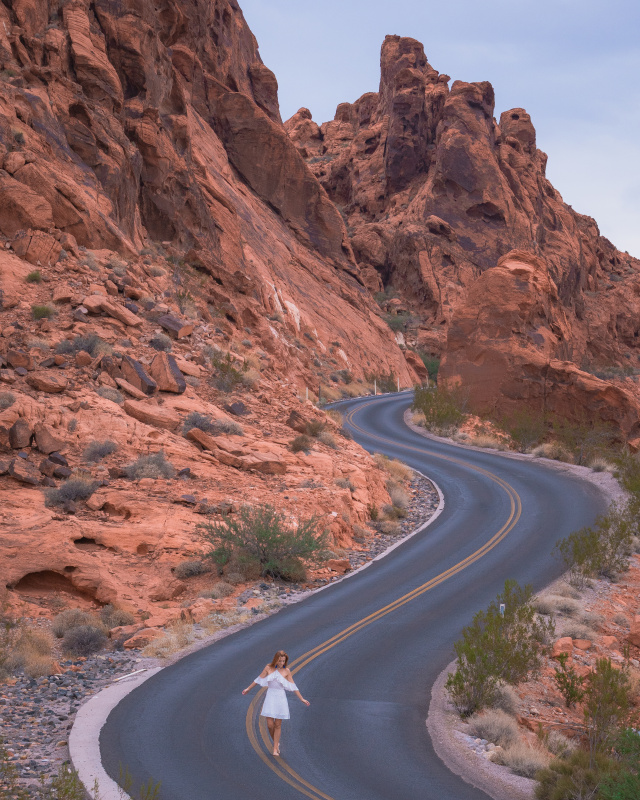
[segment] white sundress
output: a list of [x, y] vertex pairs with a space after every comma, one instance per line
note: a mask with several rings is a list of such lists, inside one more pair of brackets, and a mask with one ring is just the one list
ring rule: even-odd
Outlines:
[[286, 691], [297, 691], [297, 687], [294, 683], [289, 681], [280, 673], [277, 668], [265, 678], [257, 677], [254, 682], [259, 685], [267, 688], [265, 699], [260, 716], [278, 719], [289, 719], [290, 717], [288, 704], [286, 696]]

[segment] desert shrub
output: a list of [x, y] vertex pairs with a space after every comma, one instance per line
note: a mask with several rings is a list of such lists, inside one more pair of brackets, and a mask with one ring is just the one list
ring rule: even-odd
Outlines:
[[387, 373], [378, 374], [374, 373], [369, 374], [365, 374], [365, 380], [370, 384], [375, 385], [378, 393], [387, 393], [396, 392], [398, 387], [397, 379], [393, 371], [391, 370]]
[[10, 392], [0, 392], [0, 412], [10, 407], [15, 401], [15, 396]]
[[336, 450], [338, 449], [338, 445], [333, 435], [328, 431], [324, 430], [319, 433], [317, 438], [319, 442], [332, 449]]
[[529, 778], [534, 778], [539, 771], [549, 765], [550, 759], [548, 755], [538, 748], [532, 747], [524, 742], [520, 741], [513, 744], [497, 754], [493, 760], [497, 763], [501, 764], [512, 770], [515, 774]]
[[111, 604], [107, 604], [99, 610], [99, 617], [102, 624], [108, 631], [116, 627], [131, 625], [135, 622], [135, 618], [133, 614], [122, 609], [117, 608]]
[[53, 669], [52, 641], [50, 635], [44, 631], [31, 627], [21, 625], [14, 628], [10, 643], [3, 665], [6, 671], [11, 672], [22, 670], [29, 677], [33, 678], [51, 674]]
[[143, 656], [148, 656], [160, 658], [165, 658], [175, 653], [191, 644], [195, 635], [193, 624], [185, 621], [179, 621], [170, 626], [165, 634], [147, 645], [142, 652]]
[[42, 277], [40, 270], [33, 270], [27, 274], [26, 279], [25, 277], [26, 282], [31, 283], [41, 283]]
[[181, 580], [201, 575], [209, 571], [207, 566], [200, 560], [190, 560], [182, 562], [173, 568], [173, 572], [176, 577]]
[[335, 480], [335, 484], [340, 488], [347, 489], [351, 492], [355, 491], [356, 488], [349, 478], [339, 478]]
[[501, 428], [507, 432], [520, 451], [528, 451], [543, 439], [547, 430], [547, 426], [543, 414], [526, 409], [519, 409], [511, 414], [503, 417], [499, 423]]
[[105, 386], [101, 386], [96, 389], [96, 393], [103, 398], [115, 403], [121, 405], [123, 404], [125, 399], [122, 393], [115, 389], [111, 387]]
[[403, 487], [394, 481], [391, 480], [387, 482], [387, 487], [393, 506], [402, 509], [406, 509], [410, 503], [411, 497], [404, 489]]
[[161, 277], [165, 275], [166, 274], [165, 270], [158, 266], [151, 266], [150, 271], [149, 269], [150, 274], [154, 277]]
[[481, 448], [488, 448], [503, 451], [508, 449], [503, 440], [495, 436], [488, 434], [479, 434], [470, 438], [469, 443], [473, 446]]
[[124, 471], [127, 478], [131, 480], [139, 480], [145, 478], [151, 478], [156, 479], [161, 477], [167, 479], [173, 478], [177, 472], [173, 466], [166, 458], [163, 449], [158, 452], [150, 455], [141, 456], [133, 463], [124, 467]]
[[210, 380], [210, 384], [218, 390], [224, 393], [229, 393], [243, 384], [243, 375], [241, 369], [238, 369], [235, 361], [229, 352], [224, 356], [214, 350], [210, 357], [211, 363], [215, 373]]
[[555, 756], [565, 758], [576, 749], [576, 745], [573, 740], [556, 730], [551, 730], [544, 738], [544, 743], [548, 750]]
[[52, 632], [58, 638], [62, 638], [67, 631], [77, 627], [96, 624], [96, 617], [91, 613], [77, 608], [72, 609], [67, 609], [56, 615], [52, 623]]
[[625, 615], [621, 614], [616, 614], [613, 618], [613, 622], [618, 625], [624, 628], [629, 628], [630, 624], [628, 619]]
[[234, 421], [230, 420], [213, 420], [207, 415], [196, 412], [191, 412], [184, 421], [183, 428], [183, 433], [186, 434], [191, 429], [196, 428], [213, 435], [234, 435], [243, 436], [244, 432], [241, 425]]
[[631, 685], [627, 671], [623, 669], [616, 669], [609, 658], [596, 659], [595, 671], [588, 676], [584, 707], [584, 716], [589, 748], [592, 757], [597, 752], [605, 752], [611, 745], [619, 729], [628, 722], [631, 709]]
[[71, 340], [65, 339], [58, 343], [55, 349], [57, 354], [73, 354], [82, 351], [89, 353], [93, 357], [103, 354], [110, 355], [113, 351], [111, 346], [96, 334], [89, 334], [85, 336], [77, 336]]
[[560, 653], [557, 659], [559, 665], [556, 669], [554, 679], [557, 687], [564, 698], [566, 707], [570, 708], [583, 699], [585, 692], [583, 688], [583, 682], [576, 672], [574, 667], [567, 664], [568, 658], [568, 653]]
[[60, 485], [59, 487], [46, 490], [45, 495], [45, 506], [49, 508], [60, 506], [64, 506], [66, 503], [86, 500], [95, 492], [98, 487], [98, 483], [77, 478], [71, 478]]
[[607, 472], [611, 473], [615, 471], [615, 466], [610, 462], [603, 458], [599, 457], [595, 457], [589, 461], [588, 466], [593, 471], [598, 473], [603, 472]]
[[323, 420], [312, 420], [306, 423], [305, 429], [305, 433], [309, 436], [314, 437], [318, 437], [322, 431], [324, 431], [326, 424]]
[[574, 620], [567, 620], [561, 627], [562, 636], [569, 636], [573, 639], [589, 640], [593, 641], [596, 636], [596, 632], [590, 627]]
[[429, 380], [435, 382], [437, 379], [440, 363], [440, 359], [424, 352], [419, 352], [418, 354], [423, 362], [424, 365], [427, 370]]
[[594, 526], [575, 531], [556, 543], [554, 553], [567, 572], [569, 583], [576, 588], [582, 588], [590, 577], [596, 576], [611, 577], [628, 568], [629, 556], [632, 551], [633, 536], [638, 524], [635, 516], [635, 508], [630, 507], [623, 509], [613, 506], [607, 515], [598, 517]]
[[325, 412], [328, 417], [339, 426], [342, 426], [344, 422], [344, 418], [342, 414], [338, 411], [334, 409], [329, 409], [325, 411]]
[[401, 312], [396, 314], [384, 314], [383, 318], [391, 330], [395, 332], [404, 331], [406, 328], [414, 319], [409, 312]]
[[469, 720], [469, 731], [471, 735], [481, 738], [498, 745], [502, 747], [507, 747], [516, 742], [518, 738], [518, 726], [516, 720], [503, 711], [498, 709], [486, 710], [479, 714], [474, 714]]
[[406, 508], [400, 506], [392, 505], [388, 505], [383, 506], [383, 511], [388, 519], [393, 520], [403, 519], [407, 517], [407, 513]]
[[35, 320], [45, 319], [49, 319], [55, 315], [55, 309], [48, 305], [40, 305], [36, 304], [31, 306], [32, 314]]
[[304, 433], [294, 438], [290, 445], [290, 448], [293, 453], [303, 452], [308, 453], [312, 449], [313, 443], [312, 439]]
[[64, 652], [76, 656], [88, 656], [100, 651], [106, 643], [107, 638], [103, 628], [95, 625], [82, 625], [68, 630], [62, 638], [62, 647]]
[[375, 527], [382, 533], [386, 535], [390, 535], [395, 536], [399, 535], [401, 531], [401, 527], [399, 523], [394, 519], [390, 519], [375, 523]]
[[603, 780], [600, 787], [600, 793], [602, 800], [636, 800], [640, 795], [640, 732], [627, 727], [619, 732], [613, 744], [614, 757], [620, 765], [620, 771], [616, 774], [609, 774]]
[[164, 334], [157, 334], [149, 341], [149, 345], [154, 349], [158, 351], [162, 351], [167, 352], [171, 351], [172, 347], [172, 341], [170, 337]]
[[294, 524], [272, 506], [264, 504], [252, 507], [244, 506], [238, 514], [216, 523], [209, 523], [199, 526], [211, 546], [209, 555], [219, 566], [228, 563], [232, 558], [254, 564], [259, 568], [261, 575], [288, 580], [302, 580], [301, 559], [320, 560], [326, 544], [326, 532], [318, 532], [319, 521], [315, 516]]
[[546, 767], [540, 770], [536, 776], [538, 783], [535, 789], [535, 797], [539, 800], [590, 800], [599, 797], [598, 792], [599, 786], [611, 776], [616, 776], [620, 771], [619, 765], [611, 758], [599, 753], [590, 759], [589, 753], [581, 749], [576, 749], [565, 758], [559, 758], [554, 760]]
[[96, 463], [111, 454], [117, 451], [118, 446], [115, 442], [108, 440], [101, 442], [94, 440], [86, 447], [83, 453], [84, 460], [91, 463]]
[[417, 387], [414, 394], [413, 409], [423, 414], [426, 428], [437, 433], [450, 433], [452, 429], [457, 428], [465, 417], [467, 399], [464, 393], [459, 387], [449, 388], [442, 386], [438, 386], [434, 389]]
[[601, 422], [594, 417], [583, 415], [576, 420], [571, 420], [556, 418], [552, 419], [553, 436], [564, 448], [572, 454], [575, 463], [582, 465], [611, 445], [615, 442], [616, 436], [614, 429], [610, 424]]
[[243, 583], [245, 580], [244, 574], [240, 572], [231, 570], [225, 574], [226, 582], [234, 586]]
[[413, 479], [413, 471], [406, 465], [397, 459], [392, 459], [379, 453], [374, 453], [374, 459], [376, 464], [386, 472], [394, 481], [402, 483]]
[[531, 451], [533, 456], [539, 458], [548, 458], [548, 459], [561, 461], [569, 463], [573, 463], [573, 456], [569, 450], [557, 441], [544, 443], [536, 447]]
[[[463, 629], [462, 637], [454, 646], [457, 657], [456, 670], [447, 677], [446, 688], [454, 704], [462, 716], [467, 716], [492, 704], [498, 682], [516, 684], [537, 673], [547, 649], [543, 642], [553, 634], [553, 621], [547, 621], [537, 616], [533, 605], [531, 587], [520, 588], [515, 581], [507, 580], [504, 589], [485, 611], [477, 612], [471, 624]], [[500, 612], [500, 604], [504, 604], [504, 617]]]
[[202, 594], [213, 599], [222, 599], [231, 595], [234, 591], [234, 587], [229, 582], [223, 581], [219, 581], [214, 584], [211, 590], [208, 591]]
[[495, 688], [491, 704], [491, 708], [501, 710], [507, 714], [511, 715], [515, 715], [518, 707], [518, 696], [513, 687], [506, 683], [498, 682]]

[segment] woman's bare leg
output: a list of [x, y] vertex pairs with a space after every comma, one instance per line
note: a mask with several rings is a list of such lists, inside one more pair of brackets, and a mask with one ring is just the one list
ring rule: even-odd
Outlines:
[[274, 739], [275, 720], [273, 718], [267, 717], [267, 725], [270, 736], [273, 741]]
[[276, 718], [274, 721], [275, 728], [273, 737], [274, 747], [273, 755], [280, 755], [280, 747], [279, 749], [280, 741], [282, 720]]

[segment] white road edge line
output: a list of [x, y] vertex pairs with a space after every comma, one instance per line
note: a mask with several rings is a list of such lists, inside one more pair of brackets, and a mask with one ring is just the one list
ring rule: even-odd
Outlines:
[[[102, 764], [100, 750], [100, 733], [113, 709], [131, 692], [165, 667], [158, 667], [152, 669], [139, 671], [123, 676], [91, 698], [81, 707], [76, 716], [69, 737], [69, 749], [71, 762], [86, 790], [92, 800], [133, 800], [124, 791], [107, 773]], [[362, 571], [432, 524], [443, 511], [445, 504], [444, 495], [437, 484], [418, 470], [410, 468], [417, 474], [430, 481], [438, 493], [439, 504], [432, 516], [417, 528], [366, 563], [357, 569], [345, 574], [343, 577], [305, 595], [300, 599], [305, 599], [311, 595], [330, 588]]]

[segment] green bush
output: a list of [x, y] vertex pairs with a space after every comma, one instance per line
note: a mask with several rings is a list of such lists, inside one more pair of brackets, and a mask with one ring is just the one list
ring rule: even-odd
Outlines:
[[567, 665], [568, 653], [561, 653], [558, 657], [559, 669], [556, 669], [554, 680], [565, 701], [566, 707], [570, 708], [576, 703], [581, 701], [585, 694], [583, 687], [583, 681], [572, 666]]
[[542, 441], [547, 431], [547, 426], [543, 414], [524, 408], [503, 417], [499, 423], [501, 428], [506, 431], [521, 451], [528, 451]]
[[72, 628], [66, 632], [62, 638], [62, 648], [64, 652], [77, 657], [88, 656], [100, 651], [106, 643], [107, 637], [103, 628], [95, 625], [85, 625]]
[[554, 418], [552, 424], [552, 432], [553, 438], [566, 448], [573, 454], [576, 464], [583, 465], [596, 455], [602, 455], [603, 451], [612, 446], [616, 440], [616, 434], [611, 425], [586, 416], [582, 416], [574, 421], [558, 418]]
[[319, 521], [315, 516], [294, 524], [271, 505], [259, 505], [252, 507], [244, 506], [237, 515], [216, 523], [209, 523], [199, 526], [212, 548], [208, 555], [221, 567], [233, 560], [255, 564], [261, 575], [297, 581], [302, 580], [303, 569], [300, 559], [320, 560], [326, 545], [326, 532], [318, 533]]
[[408, 325], [412, 323], [414, 319], [412, 315], [408, 312], [401, 312], [396, 314], [384, 314], [383, 318], [392, 331], [397, 332], [404, 331]]
[[103, 443], [96, 440], [90, 443], [85, 449], [83, 453], [84, 460], [91, 463], [97, 463], [107, 456], [112, 454], [117, 451], [118, 445], [114, 442], [110, 440], [105, 440]]
[[[537, 617], [532, 601], [532, 592], [529, 586], [522, 588], [514, 581], [506, 580], [504, 589], [485, 611], [477, 612], [471, 624], [463, 629], [462, 638], [454, 646], [457, 658], [456, 670], [448, 676], [446, 687], [451, 699], [461, 716], [468, 716], [492, 704], [500, 682], [514, 685], [537, 673], [547, 650], [545, 642], [553, 635], [554, 626], [552, 621], [543, 620]], [[500, 604], [505, 605], [504, 616], [500, 613]]]
[[389, 393], [396, 392], [398, 388], [397, 379], [394, 372], [391, 370], [387, 373], [365, 373], [365, 380], [372, 385], [375, 381], [377, 393]]
[[584, 716], [588, 742], [591, 756], [598, 752], [604, 752], [609, 749], [619, 729], [628, 722], [631, 709], [631, 685], [626, 669], [616, 669], [608, 658], [596, 659], [595, 671], [589, 675], [584, 704]]
[[34, 270], [29, 273], [25, 278], [26, 282], [33, 283], [41, 283], [42, 277], [40, 270]]
[[124, 472], [127, 478], [131, 480], [139, 480], [145, 478], [151, 478], [156, 479], [161, 477], [167, 479], [173, 478], [176, 474], [176, 470], [166, 458], [163, 450], [160, 451], [154, 454], [139, 457], [136, 461], [131, 464], [124, 467]]
[[437, 377], [440, 365], [440, 359], [424, 352], [418, 352], [419, 355], [428, 373], [429, 380], [435, 383], [437, 381]]
[[458, 427], [465, 417], [466, 411], [466, 398], [462, 390], [457, 387], [450, 389], [443, 386], [439, 386], [434, 389], [416, 387], [414, 395], [413, 409], [423, 413], [425, 417], [425, 425], [428, 429], [437, 433], [445, 434]]
[[[210, 380], [210, 384], [218, 390], [224, 393], [229, 393], [233, 391], [244, 384], [244, 378], [242, 369], [238, 369], [235, 361], [229, 352], [224, 356], [215, 351], [210, 355], [211, 364], [216, 372]], [[245, 363], [248, 369], [248, 364]]]
[[32, 306], [32, 315], [35, 320], [45, 319], [49, 319], [55, 315], [55, 309], [48, 305], [39, 305], [37, 304]]
[[83, 501], [89, 498], [95, 491], [98, 487], [98, 483], [75, 478], [64, 482], [57, 488], [51, 488], [45, 492], [45, 506], [49, 508], [53, 507], [62, 506], [69, 502]]
[[600, 797], [598, 788], [611, 777], [615, 780], [620, 771], [620, 767], [615, 760], [601, 753], [596, 754], [594, 758], [590, 760], [589, 753], [580, 749], [576, 749], [565, 759], [556, 759], [546, 768], [537, 773], [536, 777], [538, 784], [535, 789], [535, 797], [539, 800], [579, 800], [583, 798], [595, 800]]
[[603, 800], [638, 800], [640, 796], [640, 733], [630, 728], [626, 728], [619, 732], [613, 745], [614, 758], [619, 762], [621, 769], [616, 775], [610, 774], [605, 776], [600, 787], [600, 795]]
[[590, 577], [599, 576], [610, 577], [627, 569], [632, 548], [633, 540], [638, 524], [636, 506], [632, 504], [624, 510], [614, 506], [607, 515], [598, 517], [594, 526], [575, 531], [556, 543], [554, 553], [560, 560], [567, 573], [570, 584], [577, 588], [582, 588]]

